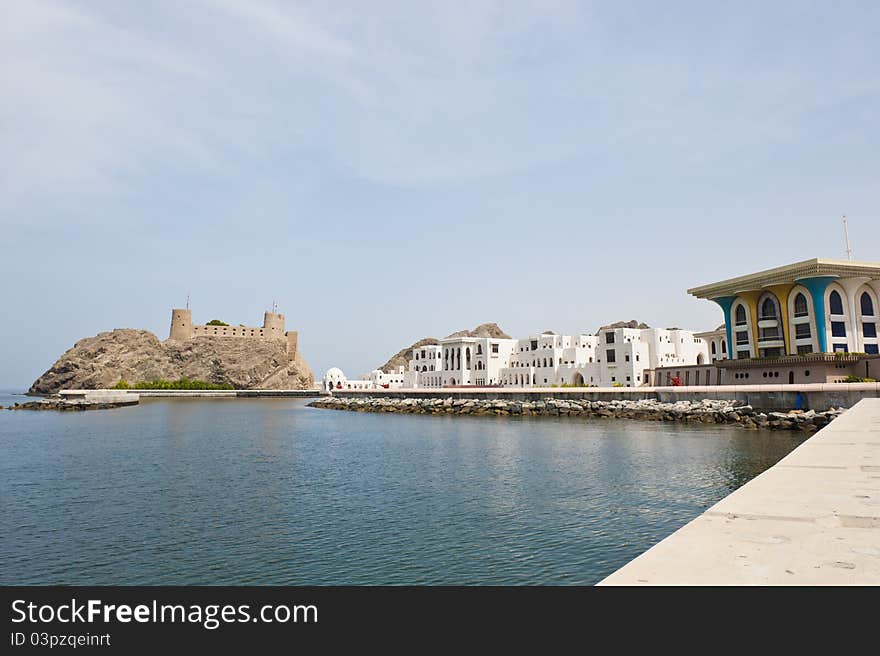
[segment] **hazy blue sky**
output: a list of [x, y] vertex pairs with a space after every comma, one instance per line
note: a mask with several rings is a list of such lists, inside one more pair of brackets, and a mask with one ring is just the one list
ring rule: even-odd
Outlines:
[[691, 286], [811, 257], [844, 257], [840, 214], [848, 213], [856, 259], [880, 261], [880, 2], [398, 2], [282, 2], [239, 0], [152, 2], [7, 0], [0, 5], [0, 266], [3, 294], [0, 327], [0, 385], [26, 386], [79, 338], [117, 327], [147, 328], [165, 339], [172, 306], [183, 306], [189, 290], [195, 319], [257, 324], [274, 298], [318, 376], [335, 364], [354, 377], [411, 341], [495, 321], [515, 337], [546, 329], [591, 332], [603, 323], [633, 317], [653, 325], [709, 329], [721, 323], [720, 309], [684, 293]]

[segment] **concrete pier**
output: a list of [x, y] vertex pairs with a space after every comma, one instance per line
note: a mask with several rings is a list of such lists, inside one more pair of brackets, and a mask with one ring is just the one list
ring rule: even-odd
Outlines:
[[864, 399], [793, 451], [787, 457], [715, 505], [706, 512], [603, 580], [599, 585], [713, 585], [788, 584], [805, 585], [880, 584], [880, 399]]
[[77, 402], [97, 404], [106, 403], [110, 403], [122, 405], [137, 404], [139, 400], [139, 395], [135, 393], [131, 394], [115, 390], [62, 390], [57, 394], [62, 400], [70, 402]]

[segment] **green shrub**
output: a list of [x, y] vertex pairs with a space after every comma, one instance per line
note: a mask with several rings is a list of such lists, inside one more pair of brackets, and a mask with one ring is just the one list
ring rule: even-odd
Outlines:
[[229, 383], [222, 383], [218, 384], [200, 380], [194, 380], [183, 377], [175, 381], [162, 380], [142, 381], [135, 384], [135, 389], [156, 390], [231, 390], [235, 389], [233, 385]]
[[870, 383], [877, 382], [875, 378], [862, 377], [851, 375], [849, 375], [845, 380], [840, 382], [853, 383]]
[[111, 388], [114, 389], [131, 389], [131, 384], [124, 380], [120, 380]]
[[228, 326], [229, 324], [222, 321], [218, 319], [213, 319], [206, 324], [206, 325], [213, 326]]

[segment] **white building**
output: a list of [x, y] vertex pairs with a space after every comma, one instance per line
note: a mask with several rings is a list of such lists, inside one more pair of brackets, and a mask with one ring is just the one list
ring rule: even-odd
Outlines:
[[378, 369], [372, 371], [368, 374], [363, 375], [359, 380], [348, 380], [340, 368], [334, 367], [326, 372], [323, 378], [322, 389], [326, 391], [341, 390], [358, 390], [391, 389], [404, 387], [406, 380], [406, 373], [403, 367], [399, 367], [396, 372], [386, 373]]
[[725, 326], [723, 325], [715, 330], [695, 333], [695, 336], [703, 340], [707, 345], [709, 356], [709, 362], [712, 363], [729, 358], [728, 357]]
[[456, 337], [441, 340], [439, 345], [426, 346], [415, 349], [409, 365], [407, 384], [412, 387], [481, 386], [496, 386], [501, 384], [501, 372], [509, 363], [517, 342], [515, 339], [480, 337]]
[[458, 337], [441, 340], [439, 345], [422, 347], [415, 350], [405, 377], [404, 387], [497, 386], [513, 387], [578, 386], [635, 386], [648, 383], [647, 370], [662, 366], [679, 366], [709, 363], [709, 343], [691, 331], [676, 329], [609, 328], [601, 329], [598, 335], [558, 335], [549, 333], [514, 339]]

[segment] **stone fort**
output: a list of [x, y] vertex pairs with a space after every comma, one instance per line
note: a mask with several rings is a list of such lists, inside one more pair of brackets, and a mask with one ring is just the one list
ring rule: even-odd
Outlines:
[[195, 325], [192, 321], [192, 311], [188, 309], [172, 309], [172, 314], [169, 340], [184, 341], [199, 337], [222, 338], [267, 339], [282, 339], [286, 341], [288, 356], [292, 361], [297, 354], [298, 340], [298, 331], [285, 331], [285, 318], [283, 314], [268, 311], [264, 313], [263, 327], [208, 325]]

